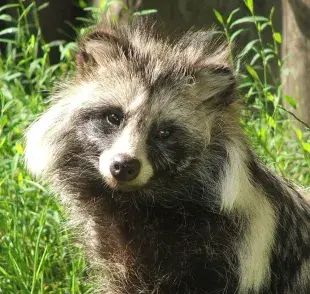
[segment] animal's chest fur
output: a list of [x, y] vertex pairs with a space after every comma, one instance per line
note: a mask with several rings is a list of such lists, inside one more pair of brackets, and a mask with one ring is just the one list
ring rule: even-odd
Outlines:
[[237, 284], [236, 270], [237, 264], [235, 245], [235, 239], [237, 235], [235, 224], [222, 216], [194, 205], [187, 203], [186, 208], [179, 206], [172, 206], [168, 208], [154, 205], [144, 206], [117, 207], [117, 204], [111, 213], [120, 233], [123, 247], [118, 249], [126, 253], [128, 263], [126, 266], [130, 277], [125, 289], [132, 288], [133, 294], [141, 288], [147, 288], [148, 293], [230, 293], [229, 291], [236, 290]]

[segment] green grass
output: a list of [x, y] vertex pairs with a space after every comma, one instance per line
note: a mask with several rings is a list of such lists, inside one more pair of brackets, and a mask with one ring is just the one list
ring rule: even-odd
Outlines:
[[[273, 24], [274, 9], [266, 16], [255, 15], [253, 0], [244, 0], [244, 4], [248, 9], [248, 15], [240, 16], [238, 8], [225, 17], [219, 12], [215, 10], [215, 15], [222, 29], [222, 33], [229, 43], [233, 44], [239, 35], [246, 34], [250, 28], [257, 35], [244, 47], [231, 54], [237, 56], [235, 64], [240, 77], [240, 95], [244, 100], [244, 106], [242, 124], [252, 143], [260, 157], [279, 174], [306, 186], [310, 186], [310, 127], [301, 123], [297, 124], [299, 118], [295, 117], [283, 107], [283, 101], [287, 101], [293, 108], [297, 105], [293, 97], [288, 96], [283, 93], [280, 73], [286, 74], [290, 71], [286, 67], [285, 59], [280, 54], [280, 46], [282, 39], [280, 32], [277, 32]], [[271, 42], [264, 41], [268, 34], [273, 38]]]
[[[72, 57], [67, 49], [73, 44], [61, 45], [62, 59], [59, 64], [51, 66], [49, 62], [50, 45], [45, 43], [41, 36], [39, 23], [29, 24], [26, 16], [33, 14], [35, 20], [38, 7], [33, 2], [28, 7], [24, 7], [21, 3], [0, 7], [1, 18], [7, 20], [9, 29], [0, 33], [0, 41], [6, 43], [6, 53], [0, 57], [0, 181], [0, 293], [86, 293], [90, 288], [87, 284], [87, 277], [85, 273], [86, 266], [79, 249], [74, 247], [73, 243], [63, 225], [63, 212], [54, 199], [41, 184], [36, 183], [28, 174], [23, 165], [23, 133], [30, 122], [34, 120], [37, 114], [42, 112], [46, 106], [46, 99], [53, 83], [59, 77], [72, 69]], [[12, 5], [17, 12], [16, 19], [6, 13]]]
[[[74, 64], [71, 49], [75, 47], [74, 43], [57, 45], [61, 53], [61, 59], [58, 64], [51, 66], [49, 62], [49, 54], [52, 44], [46, 44], [41, 36], [37, 15], [38, 8], [33, 0], [26, 8], [21, 1], [16, 4], [0, 7], [0, 16], [2, 21], [6, 21], [9, 28], [0, 32], [0, 42], [6, 45], [5, 54], [0, 56], [0, 293], [86, 293], [91, 291], [86, 272], [86, 264], [81, 254], [81, 250], [73, 245], [72, 238], [63, 224], [65, 218], [63, 212], [52, 195], [47, 192], [45, 187], [34, 181], [24, 168], [23, 161], [23, 134], [28, 125], [46, 108], [48, 95], [57, 79], [74, 69]], [[292, 136], [292, 124], [288, 119], [287, 113], [280, 107], [280, 99], [282, 95], [278, 81], [272, 84], [261, 79], [255, 72], [267, 72], [268, 68], [264, 61], [267, 57], [259, 53], [255, 63], [246, 63], [247, 74], [242, 76], [242, 86], [246, 103], [248, 107], [242, 122], [259, 155], [278, 172], [306, 186], [310, 185], [309, 156], [309, 134], [295, 128], [296, 136]], [[233, 34], [228, 25], [225, 36], [230, 40]], [[17, 13], [15, 17], [8, 13], [8, 9], [13, 7]], [[255, 50], [260, 53], [261, 48], [258, 41]], [[30, 23], [27, 15], [31, 15], [35, 23]], [[270, 113], [270, 102], [274, 110]], [[278, 66], [282, 67], [281, 59]], [[225, 18], [222, 23], [227, 24]]]

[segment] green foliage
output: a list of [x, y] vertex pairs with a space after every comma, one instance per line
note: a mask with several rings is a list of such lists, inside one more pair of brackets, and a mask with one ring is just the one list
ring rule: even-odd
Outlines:
[[[7, 28], [0, 32], [0, 42], [5, 45], [5, 49], [0, 58], [0, 183], [0, 293], [86, 293], [90, 288], [86, 283], [85, 264], [78, 248], [73, 248], [72, 241], [66, 230], [62, 226], [62, 211], [42, 185], [33, 181], [23, 166], [23, 134], [25, 129], [46, 106], [45, 101], [53, 83], [66, 72], [71, 70], [73, 66], [72, 53], [73, 43], [63, 44], [55, 42], [48, 44], [42, 38], [37, 15], [42, 6], [37, 6], [33, 0], [28, 6], [24, 6], [24, 2], [6, 5], [0, 8], [0, 19], [6, 22]], [[61, 61], [55, 65], [49, 64], [49, 53], [52, 46], [57, 46], [61, 52]], [[29, 19], [35, 21], [30, 24]]]
[[[285, 58], [281, 58], [279, 46], [282, 42], [282, 35], [276, 31], [273, 23], [274, 7], [268, 17], [255, 15], [254, 2], [249, 0], [244, 0], [244, 4], [248, 10], [248, 16], [238, 17], [239, 9], [234, 10], [226, 19], [219, 11], [214, 11], [216, 17], [223, 29], [227, 41], [232, 45], [242, 34], [246, 34], [250, 29], [256, 32], [256, 37], [249, 41], [247, 45], [238, 52], [232, 52], [231, 55], [237, 55], [235, 62], [240, 81], [240, 95], [245, 101], [243, 125], [252, 142], [261, 158], [279, 173], [284, 176], [295, 180], [304, 185], [310, 185], [310, 154], [309, 150], [310, 136], [310, 129], [293, 114], [283, 107], [283, 99], [296, 109], [295, 99], [282, 92], [281, 73], [286, 74], [285, 63]], [[303, 127], [303, 131], [294, 124], [294, 120], [298, 120]]]
[[155, 9], [151, 9], [135, 11], [136, 9], [136, 4], [140, 1], [136, 1], [134, 4], [135, 1], [131, 0], [127, 1], [119, 0], [103, 0], [99, 1], [99, 7], [97, 8], [93, 7], [89, 7], [85, 9], [88, 10], [92, 11], [94, 16], [95, 16], [95, 19], [99, 19], [102, 13], [105, 14], [111, 12], [111, 6], [119, 6], [120, 12], [115, 15], [112, 11], [112, 16], [110, 13], [110, 18], [115, 21], [118, 21], [119, 15], [124, 14], [122, 13], [126, 14], [132, 19], [137, 16], [142, 16], [152, 14], [157, 12], [157, 10]]

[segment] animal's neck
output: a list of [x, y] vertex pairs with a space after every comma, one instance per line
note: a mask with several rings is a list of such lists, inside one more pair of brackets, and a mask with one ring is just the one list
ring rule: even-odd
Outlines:
[[[249, 150], [242, 146], [230, 144], [219, 158], [221, 165], [210, 160], [212, 175], [204, 178], [209, 182], [203, 185], [203, 177], [197, 181], [190, 181], [186, 184], [193, 186], [187, 192], [188, 202], [183, 194], [183, 201], [169, 201], [169, 193], [164, 194], [168, 201], [156, 201], [156, 194], [153, 201], [144, 201], [141, 195], [131, 195], [127, 199], [115, 197], [97, 207], [96, 213], [106, 216], [97, 218], [100, 222], [96, 229], [99, 236], [108, 235], [107, 238], [100, 238], [100, 250], [104, 257], [118, 265], [123, 264], [128, 279], [137, 292], [142, 287], [148, 287], [148, 290], [157, 288], [163, 293], [177, 292], [179, 288], [163, 290], [166, 284], [171, 284], [171, 279], [181, 284], [185, 282], [191, 293], [200, 293], [204, 291], [217, 290], [226, 283], [221, 277], [229, 278], [230, 285], [240, 288], [241, 292], [254, 291], [258, 292], [273, 279], [271, 262], [275, 257], [274, 249], [278, 220], [273, 190], [283, 194], [278, 197], [287, 197], [285, 184], [262, 167]], [[205, 276], [212, 277], [209, 283], [205, 281]], [[214, 183], [211, 194], [209, 189], [212, 183]], [[191, 282], [185, 280], [191, 276]], [[279, 188], [283, 183], [283, 191]], [[171, 192], [173, 197], [179, 196]], [[210, 196], [213, 201], [206, 200]], [[197, 275], [192, 271], [199, 271]], [[162, 195], [157, 196], [163, 200]], [[129, 288], [127, 283], [124, 287]]]
[[223, 175], [221, 181], [221, 206], [222, 212], [234, 215], [239, 215], [245, 225], [244, 237], [239, 240], [239, 246], [238, 253], [240, 268], [240, 290], [245, 291], [252, 289], [259, 292], [261, 286], [267, 282], [271, 277], [270, 264], [269, 265], [275, 240], [276, 224], [276, 215], [272, 204], [266, 195], [261, 185], [255, 183], [255, 175], [252, 174], [249, 168], [249, 163], [256, 164], [255, 160], [250, 151], [239, 144], [231, 144], [227, 146], [228, 159], [223, 171]]
[[[292, 270], [284, 265], [297, 263], [293, 260], [284, 260], [285, 252], [291, 252], [291, 256], [297, 255], [295, 243], [299, 243], [299, 248], [307, 248], [310, 237], [308, 227], [310, 209], [301, 198], [297, 191], [286, 182], [271, 172], [259, 162], [251, 152], [244, 149], [239, 144], [227, 146], [228, 159], [221, 182], [221, 204], [222, 212], [234, 215], [239, 215], [245, 225], [244, 237], [239, 240], [239, 248], [238, 252], [240, 272], [240, 289], [241, 293], [251, 290], [259, 292], [270, 283], [275, 286], [280, 281], [276, 282], [277, 276], [272, 274], [281, 271], [283, 275], [289, 275]], [[299, 239], [295, 233], [301, 230], [304, 231]], [[296, 240], [290, 241], [291, 236], [296, 236]], [[276, 248], [282, 248], [283, 252], [277, 252]], [[286, 222], [286, 226], [279, 225]], [[282, 244], [278, 247], [277, 242]], [[294, 226], [298, 223], [299, 227]]]
[[[199, 205], [190, 202], [172, 207], [165, 207], [160, 204], [132, 206], [127, 210], [125, 221], [121, 211], [116, 221], [118, 229], [121, 233], [123, 245], [122, 252], [126, 252], [130, 255], [129, 262], [126, 266], [131, 283], [137, 283], [135, 293], [145, 282], [150, 292], [158, 287], [160, 293], [180, 293], [182, 287], [190, 293], [202, 293], [215, 290], [222, 286], [228, 275], [232, 286], [236, 281], [236, 276], [230, 272], [233, 263], [236, 267], [237, 261], [234, 248], [235, 239], [239, 234], [237, 227], [237, 221], [206, 209]], [[206, 282], [206, 276], [211, 280]], [[171, 288], [173, 284], [175, 289]]]

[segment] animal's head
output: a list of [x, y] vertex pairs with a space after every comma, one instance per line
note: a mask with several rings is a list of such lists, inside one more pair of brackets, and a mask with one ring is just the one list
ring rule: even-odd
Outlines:
[[81, 40], [77, 57], [77, 74], [74, 80], [66, 84], [56, 95], [54, 104], [30, 129], [27, 135], [26, 158], [30, 169], [33, 173], [48, 178], [53, 184], [65, 186], [94, 181], [101, 182], [112, 189], [123, 191], [145, 189], [157, 184], [165, 186], [165, 182], [169, 182], [195, 176], [204, 168], [202, 163], [212, 143], [222, 144], [221, 137], [226, 135], [224, 129], [236, 123], [228, 120], [234, 119], [233, 105], [236, 98], [234, 73], [230, 65], [228, 47], [217, 41], [213, 31], [190, 32], [174, 42], [158, 37], [152, 30], [140, 23], [125, 27], [113, 25], [107, 28], [98, 27]]

